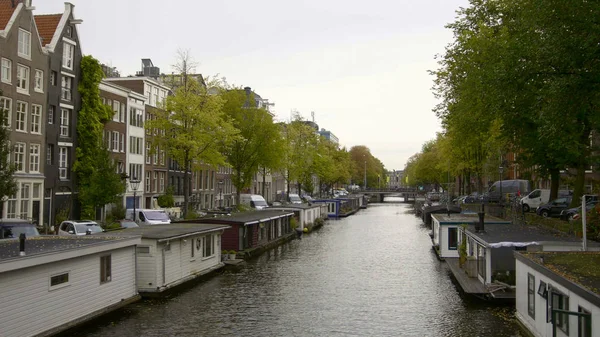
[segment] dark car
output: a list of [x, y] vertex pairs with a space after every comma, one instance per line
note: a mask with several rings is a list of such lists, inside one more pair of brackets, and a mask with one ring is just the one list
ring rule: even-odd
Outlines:
[[572, 196], [568, 196], [559, 198], [553, 200], [548, 203], [538, 207], [536, 211], [537, 214], [543, 217], [558, 217], [563, 210], [568, 209], [570, 204], [572, 200]]
[[17, 219], [5, 219], [0, 221], [0, 239], [19, 238], [20, 234], [24, 233], [28, 239], [28, 237], [34, 237], [40, 235], [35, 225], [29, 221]]
[[[579, 206], [578, 207], [566, 209], [561, 212], [559, 217], [563, 220], [572, 221], [575, 215], [581, 213], [581, 208], [583, 207]], [[598, 204], [598, 200], [594, 200], [589, 202], [586, 204], [586, 212], [588, 212]]]

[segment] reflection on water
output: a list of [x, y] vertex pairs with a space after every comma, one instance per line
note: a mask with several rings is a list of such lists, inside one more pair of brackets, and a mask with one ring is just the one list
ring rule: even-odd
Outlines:
[[136, 303], [74, 331], [67, 332], [69, 336], [329, 336], [518, 336], [518, 327], [510, 320], [512, 313], [511, 308], [490, 306], [461, 297], [452, 281], [447, 267], [433, 256], [428, 230], [410, 211], [410, 205], [398, 203], [372, 204], [352, 217], [339, 220], [331, 220], [321, 229], [264, 254], [237, 271], [228, 271], [160, 300], [147, 300]]

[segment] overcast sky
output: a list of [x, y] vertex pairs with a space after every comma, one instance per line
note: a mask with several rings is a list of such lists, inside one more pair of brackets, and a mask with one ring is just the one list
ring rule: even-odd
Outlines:
[[[225, 76], [230, 84], [249, 87], [275, 104], [274, 111], [280, 121], [288, 121], [292, 110], [297, 110], [305, 119], [311, 119], [311, 111], [315, 111], [315, 121], [319, 126], [333, 132], [344, 146], [367, 145], [388, 169], [403, 169], [407, 159], [420, 150], [423, 143], [434, 138], [441, 125], [432, 110], [436, 103], [431, 90], [433, 78], [426, 72], [437, 67], [435, 55], [440, 54], [452, 39], [452, 33], [443, 26], [455, 20], [457, 8], [468, 5], [468, 0], [319, 0], [287, 1], [273, 0], [233, 1], [95, 0], [73, 0], [76, 18], [84, 20], [78, 27], [83, 52], [117, 68], [125, 76], [140, 70], [142, 58], [149, 58], [165, 73], [171, 73], [178, 49], [188, 50], [197, 63], [197, 73]], [[63, 0], [32, 0], [38, 14], [63, 12]]]

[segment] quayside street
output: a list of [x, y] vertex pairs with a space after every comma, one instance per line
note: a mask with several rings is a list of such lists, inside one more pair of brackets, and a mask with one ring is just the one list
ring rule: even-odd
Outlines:
[[438, 261], [432, 251], [428, 229], [410, 211], [413, 205], [400, 203], [373, 204], [350, 217], [339, 220], [330, 220], [319, 230], [261, 255], [238, 270], [228, 270], [207, 280], [181, 290], [164, 299], [140, 301], [74, 330], [68, 331], [60, 336], [377, 336], [519, 336], [520, 330], [512, 321], [512, 307], [499, 307], [475, 302], [460, 295], [445, 264]]

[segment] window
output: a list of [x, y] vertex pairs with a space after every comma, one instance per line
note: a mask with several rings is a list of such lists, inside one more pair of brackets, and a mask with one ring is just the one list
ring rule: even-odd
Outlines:
[[40, 144], [30, 144], [29, 149], [30, 147], [29, 168], [29, 172], [31, 173], [35, 173], [39, 172], [40, 156]]
[[26, 127], [27, 111], [27, 107], [28, 109], [27, 103], [23, 102], [17, 101], [16, 110], [16, 130], [19, 131], [25, 132], [27, 131]]
[[34, 87], [34, 91], [42, 93], [43, 91], [43, 71], [38, 69], [36, 69], [35, 72]]
[[62, 82], [61, 97], [62, 99], [67, 101], [71, 101], [72, 78], [67, 76], [62, 76]]
[[112, 134], [112, 146], [111, 148], [113, 152], [119, 152], [119, 148], [120, 144], [119, 145], [120, 137], [120, 133], [116, 131], [113, 131]]
[[57, 274], [50, 276], [50, 289], [57, 288], [68, 285], [69, 283], [69, 272], [62, 272], [64, 273]]
[[448, 228], [448, 249], [451, 250], [456, 250], [457, 248], [458, 233], [458, 229], [454, 227], [455, 228]]
[[74, 51], [75, 47], [72, 44], [64, 42], [63, 47], [63, 59], [62, 66], [65, 68], [72, 70], [73, 68]]
[[115, 100], [112, 105], [113, 110], [114, 114], [113, 117], [113, 121], [118, 122], [119, 122], [120, 102]]
[[12, 65], [12, 61], [8, 59], [2, 58], [1, 61], [0, 76], [0, 80], [5, 83], [11, 83], [12, 78], [11, 77]]
[[119, 143], [120, 147], [120, 152], [125, 152], [125, 143], [124, 145], [125, 139], [125, 134], [123, 133], [120, 134], [120, 139]]
[[146, 160], [146, 164], [150, 164], [151, 162], [151, 153], [150, 155], [151, 146], [150, 142], [147, 141], [146, 144]]
[[4, 121], [5, 126], [9, 127], [9, 129], [11, 125], [12, 113], [12, 100], [9, 98], [4, 97], [0, 97], [0, 110], [4, 110], [6, 113]]
[[[552, 309], [558, 309], [568, 311], [569, 309], [569, 297], [560, 293], [552, 293]], [[565, 313], [556, 313], [554, 317], [556, 318], [555, 325], [566, 334], [569, 335], [569, 315]]]
[[14, 147], [14, 163], [16, 167], [16, 171], [19, 172], [24, 172], [25, 168], [25, 152], [26, 144], [24, 143], [16, 143]]
[[152, 192], [156, 193], [158, 189], [158, 172], [155, 171], [154, 174], [154, 182]]
[[580, 306], [578, 308], [578, 312], [580, 313], [590, 315], [588, 316], [579, 316], [578, 319], [578, 336], [581, 337], [591, 337], [592, 335], [591, 318], [591, 312]]
[[150, 192], [151, 184], [151, 173], [150, 171], [146, 171], [145, 191], [148, 192]]
[[150, 247], [148, 246], [137, 246], [136, 248], [136, 252], [139, 254], [150, 254]]
[[528, 273], [528, 313], [530, 317], [532, 317], [535, 321], [535, 277], [531, 274]]
[[46, 164], [49, 165], [53, 165], [53, 152], [54, 146], [53, 144], [49, 144], [47, 145], [46, 160]]
[[165, 189], [165, 172], [159, 172], [159, 191], [160, 193], [164, 193]]
[[537, 293], [545, 299], [547, 299], [548, 293], [547, 285], [545, 282], [541, 281], [540, 282]]
[[17, 67], [17, 92], [27, 94], [29, 93], [29, 73], [30, 69], [28, 67], [18, 64]]
[[166, 157], [165, 152], [166, 151], [162, 150], [160, 152], [160, 165], [164, 165], [165, 163], [165, 159]]
[[6, 217], [9, 218], [16, 218], [17, 216], [16, 211], [17, 201], [17, 197], [16, 192], [15, 194], [9, 197], [7, 207], [7, 213]]
[[133, 179], [141, 179], [143, 178], [142, 171], [142, 164], [134, 164], [130, 163], [129, 174], [129, 176]]
[[60, 147], [59, 150], [59, 178], [62, 179], [68, 179], [68, 148], [66, 147]]
[[22, 29], [19, 29], [18, 36], [18, 55], [23, 58], [30, 59], [31, 55], [31, 33]]
[[156, 165], [158, 164], [159, 154], [160, 150], [159, 152], [159, 148], [158, 145], [155, 149], [153, 156], [153, 164]]
[[72, 36], [72, 27], [70, 26], [66, 26], [65, 29], [65, 36], [69, 38], [73, 37]]
[[38, 105], [32, 105], [31, 116], [31, 133], [37, 134], [41, 134], [41, 128], [42, 110], [42, 106]]
[[30, 194], [30, 184], [28, 183], [22, 183], [21, 186], [20, 191], [21, 195], [20, 206], [20, 217], [21, 219], [25, 219], [29, 218], [29, 214]]
[[154, 88], [154, 103], [157, 107], [159, 105], [158, 92], [158, 88]]
[[70, 110], [62, 108], [61, 107], [60, 126], [60, 136], [64, 137], [68, 137], [70, 136], [69, 123]]
[[50, 78], [50, 83], [52, 86], [56, 86], [57, 84], [57, 72], [55, 71], [51, 71]]
[[55, 107], [52, 105], [51, 104], [48, 108], [48, 116], [47, 120], [48, 124], [54, 124], [54, 117]]
[[106, 283], [111, 281], [111, 255], [105, 255], [107, 256], [102, 256], [100, 259], [100, 283]]
[[213, 235], [203, 236], [203, 248], [204, 246], [203, 253], [203, 257], [208, 257], [213, 256], [214, 252], [213, 237]]
[[192, 238], [190, 241], [191, 241], [191, 257], [192, 259], [195, 258], [196, 244], [199, 246], [201, 246], [201, 241], [200, 239], [196, 239]]

